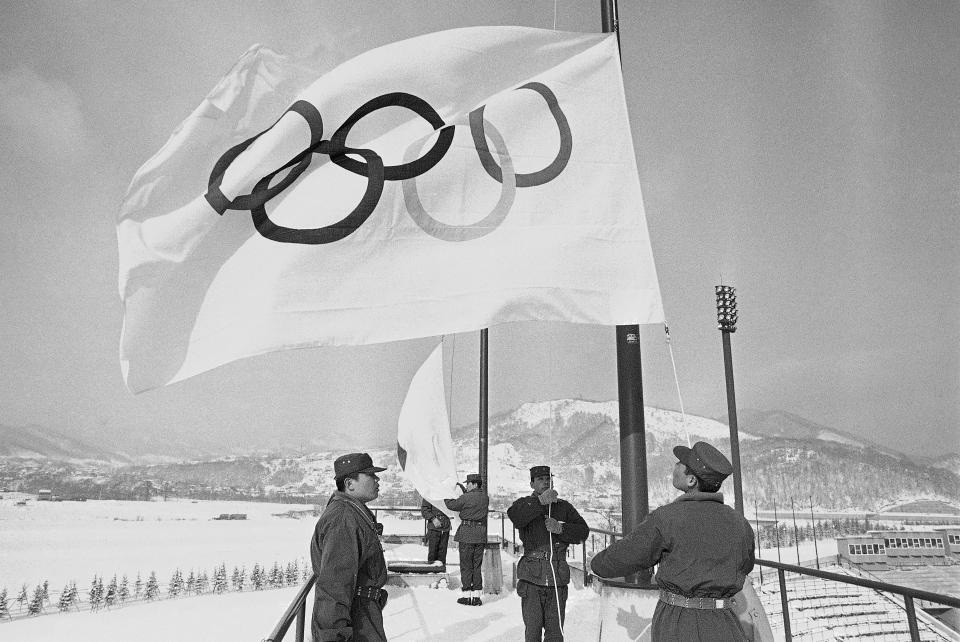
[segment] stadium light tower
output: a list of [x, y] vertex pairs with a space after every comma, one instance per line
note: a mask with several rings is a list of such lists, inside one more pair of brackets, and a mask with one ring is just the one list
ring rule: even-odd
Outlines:
[[742, 482], [737, 421], [734, 383], [730, 339], [730, 334], [736, 331], [736, 325], [738, 318], [736, 298], [736, 289], [731, 286], [718, 285], [715, 289], [716, 293], [718, 328], [721, 332], [722, 337], [724, 365], [725, 373], [732, 463], [734, 468], [733, 472], [736, 510], [742, 515], [744, 514]]

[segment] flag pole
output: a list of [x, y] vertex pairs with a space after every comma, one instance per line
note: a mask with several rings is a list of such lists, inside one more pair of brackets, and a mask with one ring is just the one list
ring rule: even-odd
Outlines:
[[[616, 325], [616, 335], [620, 436], [622, 529], [624, 533], [630, 533], [649, 513], [646, 448], [639, 325]], [[620, 43], [617, 4], [615, 0], [601, 0], [602, 32], [617, 34], [618, 50]], [[651, 575], [648, 569], [624, 578], [629, 582], [642, 585], [650, 585]]]
[[478, 445], [479, 451], [479, 468], [478, 473], [481, 477], [484, 490], [489, 494], [488, 471], [488, 327], [480, 330], [479, 412], [479, 441]]

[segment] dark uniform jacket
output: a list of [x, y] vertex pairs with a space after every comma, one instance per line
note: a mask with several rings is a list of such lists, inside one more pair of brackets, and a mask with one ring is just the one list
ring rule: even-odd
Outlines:
[[384, 587], [387, 577], [387, 570], [382, 547], [377, 533], [375, 517], [366, 505], [340, 492], [334, 492], [317, 523], [310, 547], [312, 566], [316, 576], [315, 601], [311, 630], [314, 642], [345, 640], [385, 641], [380, 606], [376, 601], [356, 597], [357, 586]]
[[[655, 581], [661, 588], [687, 597], [730, 598], [739, 592], [754, 565], [754, 533], [749, 523], [731, 507], [724, 505], [722, 494], [696, 492], [682, 495], [673, 502], [655, 510], [629, 535], [597, 554], [591, 562], [592, 571], [600, 577], [621, 577], [659, 564]], [[728, 609], [698, 610], [659, 602], [656, 610], [653, 623], [654, 640], [704, 640], [719, 641], [745, 639], [732, 611]]]
[[456, 532], [454, 540], [461, 543], [485, 544], [487, 540], [487, 517], [489, 502], [489, 496], [481, 489], [473, 489], [463, 494], [457, 499], [445, 499], [444, 503], [448, 509], [458, 512], [462, 521]]
[[[589, 527], [573, 506], [561, 498], [549, 506], [541, 504], [536, 493], [516, 500], [507, 511], [508, 516], [519, 531], [524, 550], [524, 555], [517, 566], [517, 579], [543, 586], [553, 586], [555, 573], [557, 585], [563, 586], [569, 583], [570, 571], [566, 561], [566, 550], [569, 544], [578, 544], [584, 541], [589, 533]], [[561, 533], [553, 535], [554, 550], [552, 555], [555, 568], [551, 571], [548, 559], [550, 548], [550, 535], [544, 523], [549, 511], [550, 516], [562, 523]]]
[[[420, 511], [422, 516], [427, 522], [427, 527], [429, 530], [442, 531], [449, 531], [451, 528], [451, 523], [449, 517], [442, 511], [424, 499], [422, 502]], [[440, 526], [435, 525], [433, 521], [435, 518], [440, 520]]]

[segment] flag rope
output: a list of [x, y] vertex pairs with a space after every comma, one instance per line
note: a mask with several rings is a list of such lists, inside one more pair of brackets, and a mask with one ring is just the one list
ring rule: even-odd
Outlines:
[[[552, 533], [548, 528], [549, 550], [549, 565], [553, 579], [556, 604], [558, 613], [558, 622], [562, 639], [564, 635], [562, 611], [560, 603], [559, 592], [559, 588], [553, 562], [554, 550]], [[553, 430], [560, 416], [553, 407], [554, 401], [551, 399], [551, 409], [554, 420], [550, 424], [550, 431], [548, 441], [548, 465], [551, 472], [549, 476], [550, 488], [553, 489], [552, 459], [553, 451]], [[548, 506], [548, 517], [552, 519], [552, 501]]]
[[668, 324], [664, 321], [664, 327], [666, 338], [665, 340], [668, 347], [679, 404], [682, 421], [682, 426], [688, 447], [692, 447], [687, 426], [686, 416], [684, 408], [674, 355]]

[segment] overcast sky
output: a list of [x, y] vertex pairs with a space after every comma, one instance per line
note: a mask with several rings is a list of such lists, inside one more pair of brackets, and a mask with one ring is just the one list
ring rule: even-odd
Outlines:
[[[960, 123], [960, 4], [953, 2], [658, 2], [620, 2], [623, 70], [644, 201], [686, 411], [710, 417], [726, 413], [720, 334], [716, 329], [713, 287], [720, 281], [737, 286], [741, 320], [732, 339], [739, 407], [791, 412], [914, 455], [960, 451]], [[122, 312], [117, 291], [116, 221], [119, 203], [135, 170], [151, 156], [249, 46], [259, 42], [283, 53], [303, 54], [320, 46], [336, 62], [381, 44], [442, 29], [475, 25], [515, 25], [592, 32], [600, 31], [599, 1], [395, 2], [342, 1], [152, 2], [15, 2], [0, 7], [0, 222], [0, 425], [38, 424], [123, 445], [162, 437], [211, 447], [222, 440], [235, 447], [328, 440], [337, 447], [392, 443], [397, 413], [410, 376], [432, 347], [430, 339], [378, 346], [290, 351], [243, 360], [175, 385], [133, 396], [123, 386], [117, 354]], [[519, 323], [490, 331], [490, 412], [531, 401], [574, 396], [603, 400], [616, 398], [614, 329]], [[453, 364], [454, 424], [477, 420], [477, 336], [460, 335], [446, 338], [446, 361]], [[648, 405], [679, 408], [662, 326], [643, 329], [644, 390]]]

